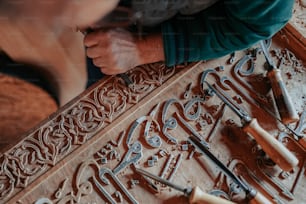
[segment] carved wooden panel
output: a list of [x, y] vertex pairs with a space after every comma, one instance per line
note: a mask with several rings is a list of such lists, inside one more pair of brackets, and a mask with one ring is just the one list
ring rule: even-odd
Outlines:
[[[258, 45], [254, 48], [215, 60], [193, 64], [183, 68], [167, 68], [161, 63], [137, 67], [128, 74], [134, 84], [126, 86], [120, 77], [105, 78], [60, 110], [34, 130], [21, 142], [0, 157], [0, 203], [41, 204], [84, 203], [88, 204], [109, 203], [186, 203], [187, 199], [179, 192], [137, 174], [134, 167], [139, 167], [179, 185], [187, 187], [199, 186], [209, 193], [240, 203], [247, 203], [245, 192], [223, 173], [208, 158], [193, 147], [188, 140], [189, 135], [195, 135], [203, 140], [214, 155], [245, 183], [249, 184], [275, 203], [305, 203], [304, 189], [306, 184], [305, 173], [305, 148], [300, 143], [300, 138], [293, 134], [272, 116], [279, 117], [277, 112], [264, 66], [264, 57]], [[284, 171], [268, 159], [253, 137], [243, 132], [241, 128], [242, 124], [238, 116], [231, 111], [216, 95], [211, 93], [204, 81], [215, 84], [253, 117], [258, 119], [259, 124], [293, 153], [300, 163], [289, 172]], [[305, 135], [306, 121], [306, 90], [302, 88], [306, 77], [304, 62], [295, 57], [295, 51], [282, 47], [274, 42], [269, 50], [281, 72], [300, 118], [299, 122], [288, 125], [297, 134]]]
[[306, 4], [305, 0], [295, 0], [294, 8], [292, 17], [287, 25], [278, 33], [277, 34], [279, 42], [279, 43], [283, 44], [284, 47], [288, 47], [292, 49], [293, 50], [299, 50], [296, 54], [301, 60], [306, 61], [306, 55], [304, 54], [306, 51]]

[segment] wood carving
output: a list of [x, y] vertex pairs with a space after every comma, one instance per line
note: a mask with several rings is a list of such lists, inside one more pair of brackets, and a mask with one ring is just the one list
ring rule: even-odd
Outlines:
[[131, 88], [126, 87], [121, 79], [117, 77], [112, 77], [93, 89], [84, 94], [81, 100], [69, 103], [68, 107], [43, 125], [38, 129], [32, 133], [18, 145], [5, 153], [0, 159], [1, 163], [0, 172], [0, 200], [6, 200], [19, 191], [25, 188], [39, 176], [45, 172], [74, 150], [91, 138], [96, 132], [104, 128], [125, 111], [140, 100], [156, 87], [159, 86], [173, 75], [177, 71], [173, 68], [166, 68], [163, 64], [159, 63], [160, 64], [148, 65], [136, 68], [131, 76], [134, 82]]
[[[299, 122], [288, 128], [283, 126], [274, 116], [278, 117], [264, 66], [264, 57], [258, 45], [246, 51], [237, 52], [228, 64], [228, 57], [191, 65], [185, 69], [167, 68], [161, 63], [138, 67], [128, 73], [134, 84], [126, 86], [121, 78], [115, 76], [104, 79], [60, 110], [34, 130], [22, 141], [0, 157], [0, 203], [26, 203], [45, 204], [80, 203], [186, 203], [187, 201], [180, 193], [140, 175], [135, 172], [135, 167], [140, 167], [168, 180], [183, 186], [200, 186], [210, 194], [240, 203], [247, 203], [246, 193], [189, 142], [188, 138], [191, 134], [202, 139], [202, 143], [224, 164], [244, 182], [250, 184], [272, 201], [279, 203], [301, 203], [306, 201], [300, 188], [305, 184], [305, 147], [299, 141], [305, 137], [305, 92], [301, 90], [297, 91], [296, 79], [302, 80], [306, 72], [302, 61], [296, 59], [295, 52], [273, 43], [270, 50], [277, 65], [282, 68], [282, 73], [286, 78], [286, 85], [296, 99], [295, 106], [300, 116]], [[290, 171], [284, 171], [270, 159], [256, 140], [241, 130], [242, 122], [209, 88], [205, 81], [215, 84], [241, 107], [257, 118], [261, 125], [298, 158], [299, 164]]]

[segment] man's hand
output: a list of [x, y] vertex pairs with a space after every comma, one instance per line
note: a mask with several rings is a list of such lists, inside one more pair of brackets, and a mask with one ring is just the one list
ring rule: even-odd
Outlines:
[[103, 29], [87, 34], [84, 39], [84, 43], [87, 48], [87, 52], [86, 53], [88, 57], [93, 59], [93, 63], [100, 68], [102, 73], [109, 75], [123, 73], [139, 65], [160, 61], [164, 60], [164, 53], [163, 51], [161, 35], [155, 35], [149, 36], [142, 40], [134, 39], [133, 35], [129, 32], [120, 28], [105, 31]]

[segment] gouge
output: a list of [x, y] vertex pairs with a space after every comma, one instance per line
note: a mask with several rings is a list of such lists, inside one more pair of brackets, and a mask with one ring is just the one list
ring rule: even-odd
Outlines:
[[266, 61], [268, 65], [268, 71], [267, 75], [271, 83], [271, 86], [273, 94], [281, 119], [284, 124], [288, 124], [294, 122], [296, 122], [299, 118], [299, 117], [293, 105], [293, 103], [284, 83], [282, 79], [281, 74], [279, 69], [277, 69], [270, 56], [267, 48], [264, 42], [265, 41], [260, 41], [260, 44], [265, 57]]
[[220, 90], [217, 89], [217, 86], [211, 85], [206, 81], [205, 82], [212, 91], [215, 92], [218, 97], [232, 110], [239, 116], [242, 121], [243, 127], [243, 131], [249, 134], [254, 137], [257, 142], [262, 148], [265, 152], [275, 163], [279, 165], [279, 167], [286, 171], [290, 171], [298, 164], [298, 160], [293, 153], [292, 153], [281, 143], [274, 137], [261, 127], [258, 123], [256, 118], [251, 118], [249, 114], [238, 106], [237, 104], [230, 100], [228, 96]]
[[136, 168], [136, 171], [141, 174], [148, 177], [153, 179], [159, 182], [175, 189], [182, 192], [188, 197], [189, 197], [189, 203], [208, 204], [233, 204], [235, 203], [225, 199], [223, 199], [223, 198], [211, 195], [202, 191], [198, 186], [194, 188], [186, 187], [186, 188], [179, 186], [160, 177], [138, 168]]
[[250, 186], [243, 182], [219, 160], [203, 145], [199, 139], [193, 136], [192, 136], [188, 138], [188, 140], [196, 149], [200, 150], [200, 152], [208, 156], [222, 171], [225, 174], [234, 182], [240, 187], [244, 190], [249, 200], [249, 204], [272, 204], [272, 202], [262, 194]]

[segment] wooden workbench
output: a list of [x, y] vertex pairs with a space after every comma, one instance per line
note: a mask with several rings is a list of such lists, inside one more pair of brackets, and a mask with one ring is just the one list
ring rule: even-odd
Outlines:
[[[114, 76], [103, 79], [54, 114], [32, 131], [21, 141], [1, 156], [0, 179], [0, 195], [1, 203], [99, 203], [131, 203], [184, 203], [188, 201], [181, 193], [154, 182], [155, 190], [132, 169], [135, 165], [183, 186], [199, 186], [205, 191], [242, 203], [246, 202], [244, 193], [208, 159], [193, 148], [187, 141], [188, 136], [196, 134], [209, 144], [211, 152], [244, 181], [250, 184], [271, 200], [281, 203], [301, 203], [306, 202], [303, 192], [306, 183], [305, 176], [305, 151], [298, 142], [296, 137], [289, 132], [276, 120], [256, 105], [255, 99], [259, 100], [278, 117], [268, 81], [266, 80], [262, 53], [258, 51], [255, 61], [250, 61], [240, 68], [236, 66], [247, 51], [236, 52], [234, 63], [228, 64], [229, 56], [206, 62], [201, 62], [181, 67], [167, 68], [161, 63], [137, 67], [128, 74], [134, 83], [127, 86], [121, 78]], [[241, 123], [238, 117], [214, 95], [205, 95], [205, 86], [201, 81], [205, 74], [208, 81], [219, 83], [223, 81], [223, 89], [241, 106], [249, 112], [252, 117], [256, 117], [263, 128], [287, 147], [298, 158], [299, 164], [290, 172], [282, 171], [279, 167], [268, 162], [260, 147], [252, 137], [240, 130]], [[303, 62], [297, 59], [294, 54], [296, 52], [273, 43], [270, 49], [273, 58], [282, 69], [282, 74], [290, 94], [294, 99], [294, 104], [301, 120], [289, 126], [302, 134], [305, 127], [305, 90], [301, 87], [306, 77]], [[254, 71], [250, 68], [254, 64]]]
[[[163, 63], [158, 63], [137, 67], [128, 73], [133, 83], [127, 86], [120, 77], [114, 76], [104, 78], [27, 133], [25, 137], [0, 156], [0, 203], [38, 204], [73, 203], [186, 203], [187, 199], [179, 192], [140, 176], [135, 172], [134, 165], [182, 186], [199, 186], [207, 192], [240, 203], [248, 203], [244, 193], [205, 156], [195, 149], [186, 140], [191, 135], [198, 135], [208, 144], [212, 153], [235, 174], [243, 181], [251, 185], [273, 202], [295, 204], [306, 203], [305, 190], [306, 185], [305, 170], [305, 148], [299, 143], [298, 138], [267, 112], [265, 108], [279, 118], [264, 66], [264, 57], [260, 51], [242, 66], [238, 66], [240, 60], [253, 50], [237, 52], [231, 64], [228, 56], [214, 60], [170, 68], [165, 67]], [[305, 81], [306, 77], [305, 58], [305, 38], [291, 23], [273, 39], [270, 51], [274, 61], [281, 70], [283, 78], [300, 118], [298, 122], [288, 125], [297, 133], [305, 135], [306, 121], [306, 98]], [[270, 161], [252, 136], [242, 132], [240, 119], [215, 95], [207, 93], [203, 78], [217, 84], [253, 117], [257, 118], [260, 125], [294, 154], [300, 163], [290, 171], [284, 171]]]

